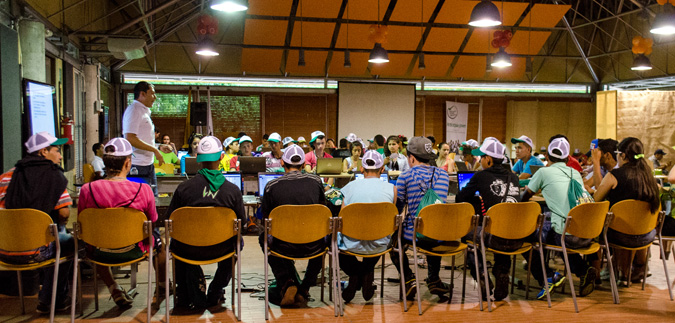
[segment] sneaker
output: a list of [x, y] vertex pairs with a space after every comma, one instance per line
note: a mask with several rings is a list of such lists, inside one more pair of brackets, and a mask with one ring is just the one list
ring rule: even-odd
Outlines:
[[[58, 296], [55, 306], [55, 312], [62, 312], [67, 310], [70, 309], [71, 304], [71, 300], [70, 296], [66, 296], [62, 301], [59, 301]], [[49, 314], [50, 312], [50, 304], [39, 302], [36, 308], [36, 312], [40, 314]]]
[[506, 273], [501, 273], [497, 275], [496, 274], [495, 280], [494, 297], [495, 301], [500, 301], [507, 297], [509, 293], [508, 287], [509, 283], [509, 275]]
[[280, 301], [280, 306], [284, 307], [293, 305], [295, 302], [295, 297], [297, 293], [298, 289], [298, 287], [297, 286], [292, 284], [292, 282], [288, 282], [287, 286], [283, 292], [283, 296], [281, 302]]
[[349, 303], [354, 297], [356, 293], [356, 292], [359, 288], [360, 282], [360, 278], [358, 275], [354, 275], [349, 277], [349, 281], [347, 285], [342, 291], [342, 297], [345, 303]]
[[547, 293], [552, 293], [554, 289], [554, 288], [560, 286], [565, 280], [565, 276], [564, 276], [558, 272], [555, 272], [553, 276], [548, 278], [548, 291], [547, 291], [545, 286], [537, 295], [537, 299], [544, 299], [544, 296], [545, 298]]
[[373, 286], [374, 278], [374, 271], [371, 271], [363, 276], [362, 287], [362, 292], [363, 298], [367, 301], [369, 301], [374, 295], [376, 286], [374, 284]]
[[125, 288], [122, 288], [118, 289], [112, 290], [111, 297], [117, 305], [117, 306], [122, 308], [123, 307], [129, 306], [132, 304], [133, 300], [127, 293], [124, 289]]
[[433, 281], [426, 280], [427, 286], [429, 290], [430, 293], [433, 294], [440, 296], [445, 294], [449, 294], [451, 291], [450, 286], [447, 284], [442, 282], [440, 279]]
[[580, 288], [579, 295], [582, 297], [586, 296], [590, 294], [594, 291], [595, 287], [595, 281], [597, 274], [597, 269], [591, 266], [587, 270], [586, 274], [580, 278]]
[[405, 282], [406, 295], [406, 299], [411, 301], [415, 301], [416, 289], [416, 280], [415, 278], [411, 278]]

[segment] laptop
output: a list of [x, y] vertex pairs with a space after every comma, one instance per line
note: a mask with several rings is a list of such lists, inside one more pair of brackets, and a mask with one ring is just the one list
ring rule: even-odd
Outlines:
[[274, 173], [260, 172], [258, 175], [258, 194], [260, 198], [262, 198], [264, 194], [265, 188], [269, 181], [280, 177], [284, 175], [284, 173]]
[[530, 166], [530, 168], [532, 177], [537, 171], [543, 167], [546, 167], [544, 166], [537, 166], [534, 165]]
[[200, 170], [199, 165], [197, 162], [197, 158], [195, 157], [186, 157], [185, 160], [185, 168], [184, 173], [188, 175], [195, 175]]
[[468, 169], [466, 165], [462, 160], [461, 162], [457, 162], [455, 163], [459, 172], [463, 171], [465, 172], [468, 171], [472, 171]]
[[[388, 177], [387, 173], [382, 173], [380, 176], [380, 180], [384, 182], [388, 182]], [[364, 174], [360, 173], [361, 172], [356, 172], [355, 174], [354, 172], [355, 180], [362, 179], [364, 178]]]
[[239, 165], [239, 169], [242, 174], [255, 174], [266, 171], [266, 158], [264, 157], [239, 156], [238, 159]]
[[227, 181], [237, 186], [240, 191], [242, 191], [242, 184], [241, 173], [235, 172], [224, 172], [223, 175]]
[[470, 180], [476, 172], [472, 171], [459, 171], [457, 174], [458, 183], [459, 191], [461, 191], [468, 184]]
[[341, 174], [342, 170], [343, 164], [341, 159], [333, 158], [318, 158], [316, 168], [316, 174], [326, 175], [335, 174]]

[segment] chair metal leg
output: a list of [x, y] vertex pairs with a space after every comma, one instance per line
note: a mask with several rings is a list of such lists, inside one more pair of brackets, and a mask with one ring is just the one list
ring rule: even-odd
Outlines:
[[[487, 267], [486, 258], [485, 246], [481, 244], [481, 248], [482, 260], [484, 268], [483, 267], [484, 278], [486, 289], [486, 296], [488, 308], [488, 311], [491, 312], [492, 307], [491, 294], [492, 296], [491, 291], [489, 285], [489, 279]], [[480, 286], [479, 284], [479, 289], [481, 289]], [[477, 274], [480, 275], [480, 273]]]
[[97, 311], [99, 310], [99, 306], [98, 287], [98, 282], [97, 265], [93, 263], [92, 263], [94, 275], [93, 273], [94, 281], [93, 280], [94, 289], [94, 295], [95, 307], [95, 311]]
[[[325, 280], [325, 271], [324, 260], [325, 254], [322, 258], [321, 280], [321, 301], [324, 301], [323, 288]], [[328, 285], [329, 293], [329, 301], [333, 301], [333, 285], [334, 283], [332, 279], [332, 274], [331, 274], [329, 278], [329, 287]], [[330, 258], [329, 256], [329, 271], [332, 273], [333, 259], [332, 254]]]
[[545, 286], [546, 293], [548, 305], [549, 308], [551, 308], [551, 305], [550, 292], [548, 292], [549, 288], [548, 287], [548, 281], [547, 276], [544, 259], [543, 249], [543, 245], [540, 245], [539, 248], [540, 256], [540, 260], [542, 268], [543, 277]]
[[[418, 266], [416, 262], [417, 260], [417, 250], [416, 246], [413, 246], [413, 255], [415, 260], [415, 264], [412, 265], [415, 269], [415, 275], [416, 293], [416, 297], [418, 308], [418, 314], [422, 316], [421, 301], [421, 296], [419, 280], [417, 278], [419, 277], [418, 270]], [[404, 302], [407, 303], [407, 296], [405, 292], [404, 293]], [[401, 268], [401, 273], [403, 270], [403, 268]], [[402, 261], [401, 264], [402, 266]]]
[[265, 243], [264, 244], [264, 280], [265, 302], [265, 320], [269, 320], [269, 309], [270, 311], [269, 302], [269, 290], [268, 283], [269, 285], [268, 276], [268, 257], [269, 257], [267, 249], [267, 239], [264, 239]]
[[[321, 287], [320, 291], [321, 295], [320, 298], [323, 303], [324, 299], [324, 295], [325, 277], [325, 254], [320, 257], [322, 257], [321, 274]], [[329, 271], [332, 271], [332, 263], [331, 258], [333, 257], [329, 257]], [[328, 297], [332, 298], [332, 295]]]
[[[147, 322], [150, 323], [152, 315], [152, 296], [153, 294], [152, 287], [153, 279], [152, 281], [153, 271], [153, 249], [152, 244], [150, 244], [148, 260], [148, 275], [147, 298]], [[150, 231], [148, 236], [152, 237], [152, 233]]]
[[632, 274], [632, 263], [635, 255], [635, 251], [631, 251], [630, 262], [629, 262], [627, 278], [628, 282], [627, 281], [629, 289], [630, 288], [632, 284], [632, 278], [631, 280]]
[[403, 299], [404, 307], [404, 311], [406, 312], [408, 311], [407, 302], [407, 297], [405, 297], [406, 293], [405, 286], [405, 278], [403, 272], [403, 268], [401, 267], [403, 263], [403, 248], [401, 244], [400, 233], [399, 234], [398, 242], [399, 266], [399, 276], [401, 295]]
[[385, 262], [386, 256], [384, 255], [381, 256], [382, 261], [381, 268], [381, 279], [380, 298], [382, 299], [384, 296], [384, 278]]
[[78, 296], [79, 304], [80, 316], [84, 316], [83, 298], [82, 285], [83, 287], [82, 281], [82, 277], [81, 270], [79, 270], [78, 273], [78, 278], [77, 276], [78, 281], [77, 282], [79, 287], [78, 290]]
[[[673, 300], [673, 296], [672, 289], [669, 278], [665, 255], [663, 242], [661, 236], [659, 236], [659, 245], [661, 256], [662, 261], [663, 263], [665, 276], [670, 298], [672, 302]], [[646, 272], [645, 274], [645, 279], [646, 277]]]
[[566, 270], [566, 274], [569, 284], [575, 308], [576, 313], [579, 313], [576, 297], [576, 293], [575, 291], [572, 272], [571, 272], [567, 253], [564, 244], [564, 240], [563, 243], [563, 254], [565, 265]]
[[[166, 319], [166, 323], [170, 323], [170, 306], [169, 302], [170, 296], [169, 288], [170, 282], [169, 278], [170, 274], [169, 269], [170, 259], [169, 247], [168, 249], [169, 244], [169, 240], [167, 238], [165, 245], [166, 246], [165, 251], [165, 291], [164, 289], [165, 297], [165, 305]], [[159, 303], [158, 306], [159, 309]], [[174, 282], [175, 284], [175, 279]], [[159, 294], [159, 289], [158, 292]]]
[[529, 288], [531, 273], [531, 264], [532, 254], [534, 251], [535, 250], [531, 250], [529, 253], [528, 260], [528, 267], [526, 281], [526, 289], [525, 298], [528, 299], [529, 299]]
[[54, 266], [55, 266], [54, 271], [52, 286], [51, 304], [50, 311], [50, 323], [54, 322], [55, 311], [56, 297], [58, 279], [58, 275], [60, 264], [60, 248], [58, 248], [58, 235], [57, 237], [57, 249], [55, 257], [56, 260]]
[[[451, 278], [450, 282], [451, 288], [454, 287], [454, 278], [455, 260], [455, 256], [452, 256], [451, 259]], [[452, 289], [451, 292], [452, 294]]]
[[620, 303], [616, 281], [614, 269], [611, 257], [609, 245], [606, 242], [604, 246], [605, 248], [605, 257], [607, 258], [607, 262], [609, 267], [610, 279], [610, 284], [612, 291], [615, 305]]
[[331, 285], [335, 285], [334, 288], [334, 293], [333, 297], [334, 301], [334, 307], [335, 317], [342, 316], [344, 315], [344, 304], [343, 300], [341, 296], [341, 286], [339, 274], [340, 272], [340, 268], [338, 254], [337, 248], [334, 248], [335, 252], [330, 255], [334, 259], [330, 274], [333, 278], [331, 280]]
[[463, 276], [462, 295], [462, 304], [465, 298], [466, 279], [467, 256], [468, 254], [468, 248], [464, 250], [464, 257]]
[[477, 254], [477, 248], [479, 247], [474, 244], [473, 250], [475, 262], [474, 263], [476, 275], [476, 283], [478, 283], [478, 299], [479, 303], [480, 311], [484, 311], [483, 310], [482, 291], [480, 287], [480, 274], [479, 267], [477, 259], [478, 259]]
[[22, 277], [21, 271], [17, 271], [17, 279], [20, 299], [21, 303], [21, 307], [22, 315], [25, 315], [25, 307], [23, 290]]
[[79, 265], [77, 251], [77, 244], [75, 244], [76, 250], [73, 261], [73, 275], [71, 289], [71, 323], [74, 323], [75, 319], [76, 306], [78, 281], [77, 282]]
[[511, 282], [511, 289], [510, 293], [512, 294], [514, 293], [515, 279], [516, 261], [516, 255], [513, 255], [512, 259], [512, 263]]
[[642, 279], [642, 290], [645, 290], [645, 286], [646, 282], [647, 274], [649, 266], [649, 260], [651, 253], [651, 248], [652, 247], [648, 248], [645, 257], [645, 265], [643, 266]]

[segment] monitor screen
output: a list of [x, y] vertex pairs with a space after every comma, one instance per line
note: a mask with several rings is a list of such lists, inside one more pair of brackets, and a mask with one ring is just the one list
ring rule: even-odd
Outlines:
[[36, 133], [45, 131], [58, 138], [60, 135], [57, 130], [57, 116], [55, 102], [55, 87], [51, 85], [30, 80], [24, 79], [24, 101], [25, 111], [26, 133], [28, 137]]
[[189, 151], [179, 150], [177, 154], [177, 156], [178, 160], [182, 160], [182, 157], [187, 155]]
[[237, 186], [240, 191], [242, 190], [242, 183], [241, 174], [239, 173], [223, 173], [224, 176], [226, 180], [233, 184]]
[[[388, 182], [388, 175], [385, 173], [384, 173], [380, 175], [380, 180], [384, 182]], [[355, 173], [354, 176], [355, 176], [355, 180], [362, 179], [364, 178], [364, 175], [361, 173]]]
[[266, 186], [268, 182], [276, 178], [283, 176], [283, 173], [259, 173], [258, 178], [258, 190], [260, 198], [264, 195], [264, 191]]
[[475, 173], [476, 172], [463, 172], [461, 171], [457, 173], [457, 175], [459, 190], [460, 191], [467, 185], [472, 177]]

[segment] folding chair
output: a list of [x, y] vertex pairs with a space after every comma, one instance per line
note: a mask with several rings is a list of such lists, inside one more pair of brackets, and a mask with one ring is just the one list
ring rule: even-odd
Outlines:
[[0, 209], [0, 249], [11, 252], [16, 252], [32, 250], [54, 242], [56, 248], [55, 257], [38, 263], [22, 264], [12, 264], [0, 261], [0, 270], [5, 271], [17, 271], [18, 285], [22, 314], [25, 314], [25, 309], [21, 271], [33, 270], [53, 265], [55, 266], [53, 277], [52, 294], [50, 308], [50, 322], [54, 321], [56, 294], [59, 266], [61, 262], [69, 260], [72, 257], [61, 257], [61, 248], [58, 236], [58, 228], [49, 215], [41, 211], [33, 209]]
[[[540, 238], [540, 244], [536, 246], [528, 242], [523, 242], [523, 245], [517, 250], [508, 252], [486, 247], [484, 239], [486, 234], [490, 234], [504, 239], [517, 240], [524, 239], [533, 234], [537, 229], [541, 229], [544, 218], [539, 204], [535, 202], [524, 202], [520, 203], [502, 203], [495, 205], [489, 209], [486, 215], [483, 219], [483, 229], [480, 236], [480, 247], [482, 255], [483, 271], [485, 282], [485, 286], [489, 286], [489, 278], [486, 259], [486, 251], [510, 256], [514, 257], [511, 283], [513, 291], [515, 276], [515, 256], [535, 249], [539, 249], [544, 275], [544, 280], [546, 281], [542, 244]], [[528, 261], [528, 272], [526, 280], [526, 300], [529, 296], [529, 285], [531, 270], [531, 257], [532, 253], [530, 251]], [[488, 309], [491, 313], [491, 291], [487, 288], [487, 297]], [[548, 303], [550, 308], [550, 296], [547, 294]]]
[[[354, 203], [345, 207], [340, 211], [336, 226], [337, 231], [350, 238], [358, 240], [376, 240], [391, 236], [398, 231], [397, 238], [400, 246], [400, 230], [402, 222], [402, 217], [393, 203], [381, 202], [383, 203]], [[337, 238], [332, 248], [338, 253], [359, 257], [368, 258], [378, 257], [382, 256], [381, 282], [380, 297], [383, 298], [384, 280], [384, 263], [386, 254], [393, 249], [390, 247], [383, 251], [375, 254], [362, 254], [338, 249], [337, 244]], [[336, 304], [339, 304], [341, 315], [344, 315], [344, 304], [341, 294], [341, 288], [337, 288], [337, 297]], [[401, 288], [401, 292], [405, 295], [404, 279], [399, 275]], [[336, 255], [335, 267], [338, 274], [340, 269], [339, 259]], [[398, 248], [399, 258], [404, 257], [401, 248]], [[404, 303], [405, 311], [408, 305]]]
[[88, 183], [92, 181], [94, 177], [95, 173], [94, 169], [92, 165], [88, 163], [87, 163], [82, 166], [83, 176], [84, 183]]
[[[317, 241], [327, 236], [331, 235], [331, 243], [328, 245], [333, 245], [335, 237], [332, 215], [329, 209], [323, 205], [313, 204], [315, 205], [284, 205], [276, 207], [265, 220], [264, 231], [264, 264], [265, 270], [264, 274], [265, 278], [265, 320], [269, 319], [268, 255], [293, 260], [307, 260], [322, 256], [322, 266], [321, 299], [323, 302], [324, 286], [324, 260], [326, 253], [329, 253], [335, 263], [336, 253], [331, 251], [328, 246], [323, 250], [316, 254], [301, 258], [290, 257], [279, 252], [269, 249], [267, 236], [270, 235], [276, 239], [295, 244], [303, 244]], [[332, 284], [339, 284], [339, 281], [335, 268], [331, 268]], [[334, 308], [335, 312], [335, 316], [338, 316], [338, 306], [336, 302]], [[341, 288], [338, 285], [334, 288]]]
[[[165, 220], [166, 252], [166, 281], [165, 290], [166, 312], [166, 323], [170, 322], [169, 303], [169, 263], [170, 257], [192, 265], [205, 265], [219, 262], [234, 256], [237, 265], [236, 282], [232, 275], [232, 306], [234, 307], [235, 288], [237, 292], [237, 320], [241, 320], [241, 263], [240, 259], [241, 239], [241, 220], [237, 219], [236, 215], [232, 209], [221, 207], [183, 207], [176, 210], [171, 214], [170, 219]], [[169, 249], [171, 238], [189, 245], [199, 247], [208, 247], [222, 243], [236, 236], [236, 249], [215, 259], [203, 260], [196, 260], [177, 255]], [[234, 274], [234, 261], [231, 268]]]
[[[475, 231], [477, 219], [473, 206], [468, 203], [458, 203], [456, 204], [435, 204], [426, 206], [420, 211], [419, 216], [415, 218], [413, 229], [413, 251], [414, 259], [417, 259], [418, 252], [427, 255], [443, 257], [452, 256], [454, 264], [454, 257], [459, 254], [464, 253], [465, 264], [462, 293], [464, 298], [466, 278], [466, 262], [469, 245], [460, 242], [460, 239], [473, 231], [475, 238], [476, 233]], [[449, 245], [441, 245], [432, 249], [425, 249], [417, 245], [417, 235], [418, 233], [428, 238], [445, 242], [457, 242], [457, 244]], [[418, 266], [415, 266], [418, 312], [422, 316], [420, 286], [419, 281]], [[471, 246], [473, 250], [474, 256], [478, 255], [475, 247]], [[454, 265], [453, 272], [452, 279], [454, 279]]]
[[[147, 322], [151, 321], [152, 285], [153, 249], [152, 223], [143, 212], [130, 208], [108, 208], [104, 209], [90, 208], [78, 213], [78, 221], [74, 224], [75, 250], [78, 250], [78, 240], [97, 248], [115, 249], [124, 248], [135, 244], [143, 240], [148, 249], [141, 257], [122, 263], [107, 263], [91, 259], [87, 255], [84, 259], [94, 264], [94, 269], [96, 265], [107, 266], [124, 266], [136, 263], [148, 259], [147, 316]], [[75, 264], [73, 273], [71, 322], [74, 322], [75, 314], [75, 295], [78, 279], [79, 255], [75, 252]], [[95, 307], [98, 311], [98, 292], [96, 274], [94, 274]]]
[[[569, 234], [582, 239], [593, 239], [598, 237], [609, 225], [611, 218], [607, 216], [609, 208], [609, 201], [590, 203], [581, 204], [570, 210], [566, 220], [562, 235], [563, 237]], [[570, 253], [582, 255], [587, 255], [597, 253], [601, 247], [605, 247], [605, 252], [610, 269], [611, 280], [612, 284], [612, 295], [615, 303], [619, 302], [618, 301], [614, 276], [611, 260], [609, 248], [607, 244], [601, 245], [593, 241], [588, 247], [577, 249], [566, 248], [565, 239], [561, 239], [561, 246], [544, 244], [544, 249], [562, 252], [564, 258], [567, 278], [570, 288], [576, 312], [579, 313], [572, 275], [569, 264], [568, 256]]]
[[[659, 240], [659, 246], [664, 268], [670, 299], [673, 300], [673, 296], [669, 278], [665, 256], [663, 240], [661, 236], [661, 231], [665, 214], [666, 213], [660, 210], [652, 213], [647, 202], [634, 200], [625, 200], [614, 204], [610, 210], [612, 218], [609, 228], [621, 233], [629, 235], [643, 235], [655, 229], [657, 230], [657, 236]], [[606, 243], [613, 248], [627, 250], [632, 252], [649, 248], [652, 244], [652, 242], [644, 246], [635, 248], [631, 248], [608, 242], [606, 233], [605, 231], [604, 238]], [[642, 287], [643, 291], [645, 287], [647, 266], [644, 266]], [[629, 266], [628, 278], [632, 276], [632, 270]], [[619, 304], [619, 296], [617, 290], [616, 295], [616, 303]], [[612, 279], [613, 287], [616, 291], [616, 281]], [[647, 252], [647, 261], [649, 255]]]

